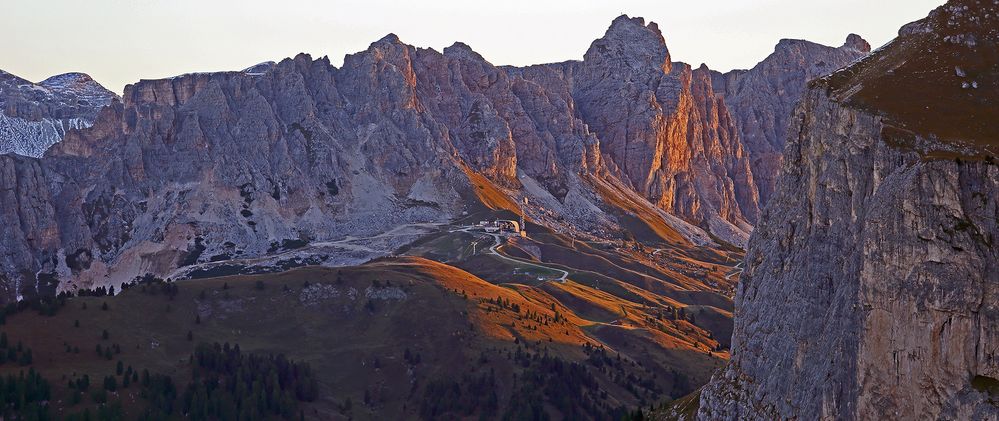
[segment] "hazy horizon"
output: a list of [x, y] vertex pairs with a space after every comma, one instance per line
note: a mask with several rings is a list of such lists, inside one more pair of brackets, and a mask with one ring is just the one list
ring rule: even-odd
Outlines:
[[659, 23], [674, 61], [683, 61], [696, 66], [703, 63], [719, 71], [751, 67], [771, 53], [780, 38], [805, 39], [834, 47], [842, 44], [849, 33], [858, 33], [876, 47], [892, 40], [901, 25], [923, 17], [943, 0], [887, 0], [874, 4], [860, 0], [843, 0], [836, 2], [773, 0], [719, 0], [708, 6], [704, 2], [636, 0], [609, 4], [592, 1], [534, 2], [515, 0], [498, 5], [485, 2], [448, 0], [422, 4], [394, 4], [387, 0], [289, 0], [276, 6], [264, 0], [200, 2], [193, 0], [96, 0], [84, 4], [70, 0], [29, 1], [14, 0], [0, 18], [0, 34], [12, 41], [1, 47], [0, 69], [37, 83], [53, 75], [76, 71], [86, 73], [111, 90], [120, 93], [126, 84], [194, 72], [239, 70], [264, 61], [277, 61], [304, 51], [316, 58], [328, 55], [333, 65], [341, 65], [344, 55], [365, 50], [369, 44], [392, 32], [407, 44], [440, 50], [456, 41], [465, 42], [495, 65], [522, 65], [580, 59], [593, 40], [601, 37], [612, 20], [621, 13]]

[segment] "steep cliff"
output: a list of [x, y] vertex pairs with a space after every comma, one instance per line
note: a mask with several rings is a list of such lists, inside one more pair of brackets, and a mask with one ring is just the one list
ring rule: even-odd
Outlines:
[[859, 36], [852, 33], [841, 47], [834, 48], [803, 40], [784, 39], [779, 42], [771, 55], [749, 70], [735, 70], [724, 74], [713, 72], [715, 89], [724, 97], [738, 129], [738, 134], [749, 154], [755, 184], [759, 191], [760, 206], [765, 205], [773, 193], [790, 120], [794, 109], [805, 93], [807, 83], [815, 78], [826, 75], [851, 63], [870, 52], [870, 45]]
[[[753, 184], [734, 185], [729, 169], [739, 166], [738, 160], [746, 158], [739, 143], [731, 141], [730, 127], [720, 127], [714, 96], [703, 70], [696, 75], [687, 65], [672, 63], [662, 34], [654, 23], [645, 24], [642, 19], [623, 16], [614, 21], [604, 37], [594, 42], [585, 54], [574, 81], [574, 94], [583, 119], [601, 140], [601, 149], [619, 170], [620, 177], [658, 206], [705, 228], [712, 228], [729, 241], [740, 244], [751, 229], [743, 214], [743, 203], [747, 214], [754, 215], [758, 211]], [[745, 200], [740, 203], [735, 200], [735, 189], [740, 189]]]
[[748, 163], [749, 158], [738, 136], [724, 100], [716, 98], [707, 67], [694, 70], [684, 63], [673, 63], [662, 34], [655, 23], [646, 24], [643, 19], [622, 16], [615, 19], [603, 37], [593, 42], [581, 61], [531, 66], [523, 69], [507, 68], [510, 73], [556, 92], [566, 92], [581, 120], [599, 140], [599, 152], [607, 171], [663, 210], [710, 231], [729, 242], [743, 246], [759, 211], [757, 192]]
[[995, 162], [995, 112], [999, 99], [999, 1], [954, 0], [932, 12], [928, 18], [904, 27], [895, 41], [849, 68], [813, 83], [796, 113], [776, 192], [751, 238], [738, 291], [731, 361], [702, 391], [699, 419], [999, 419], [996, 387], [999, 383], [999, 190], [999, 169]]
[[69, 130], [90, 127], [100, 109], [110, 104], [117, 96], [83, 73], [70, 73], [54, 76], [36, 84], [0, 70], [0, 154], [13, 153], [26, 156], [39, 157], [53, 144], [61, 140]]

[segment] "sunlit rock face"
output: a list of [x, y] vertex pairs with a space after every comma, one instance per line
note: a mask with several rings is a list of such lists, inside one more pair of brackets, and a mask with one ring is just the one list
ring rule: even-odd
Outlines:
[[599, 140], [599, 153], [608, 171], [661, 208], [690, 222], [711, 230], [724, 240], [743, 245], [759, 212], [756, 189], [748, 164], [749, 158], [739, 139], [725, 102], [714, 93], [709, 70], [704, 66], [695, 70], [683, 63], [672, 63], [664, 38], [655, 23], [646, 24], [641, 18], [622, 16], [615, 20], [602, 38], [593, 42], [582, 61], [533, 66], [522, 69], [508, 69], [511, 73], [537, 83], [550, 91], [568, 93], [580, 118]]
[[[699, 419], [999, 419], [994, 386], [999, 378], [999, 171], [995, 159], [995, 126], [989, 120], [999, 99], [994, 53], [999, 45], [999, 2], [953, 1], [933, 11], [927, 19], [905, 26], [895, 41], [852, 66], [812, 83], [794, 117], [777, 187], [752, 236], [737, 296], [731, 362], [702, 391]], [[963, 76], [954, 69], [957, 62], [966, 69]]]

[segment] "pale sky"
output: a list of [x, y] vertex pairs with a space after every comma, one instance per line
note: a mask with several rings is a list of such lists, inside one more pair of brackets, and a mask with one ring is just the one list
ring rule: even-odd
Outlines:
[[0, 69], [36, 82], [53, 75], [73, 71], [85, 72], [110, 89], [120, 93], [126, 83], [193, 72], [235, 70], [305, 52], [316, 58], [326, 55], [338, 66], [345, 55], [366, 49], [370, 43], [391, 32], [408, 44], [440, 50], [460, 39], [494, 64], [526, 65], [581, 58], [591, 42], [602, 35], [613, 18], [623, 13], [658, 22], [674, 60], [724, 70], [751, 67], [770, 53], [780, 38], [801, 38], [839, 47], [850, 32], [858, 33], [876, 47], [892, 39], [901, 25], [921, 18], [945, 0], [629, 0], [607, 1], [575, 0], [441, 0], [435, 1], [333, 0], [0, 0]]

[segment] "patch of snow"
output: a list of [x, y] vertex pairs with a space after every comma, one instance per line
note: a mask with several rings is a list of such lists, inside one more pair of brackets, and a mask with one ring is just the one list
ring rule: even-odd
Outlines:
[[277, 64], [272, 61], [266, 61], [247, 68], [241, 71], [248, 75], [258, 76], [264, 74], [274, 66]]
[[69, 130], [87, 128], [91, 127], [92, 123], [79, 118], [65, 119], [45, 119], [34, 121], [13, 117], [8, 117], [0, 112], [0, 154], [13, 153], [20, 155], [38, 158], [44, 155], [45, 151], [64, 137]]

